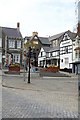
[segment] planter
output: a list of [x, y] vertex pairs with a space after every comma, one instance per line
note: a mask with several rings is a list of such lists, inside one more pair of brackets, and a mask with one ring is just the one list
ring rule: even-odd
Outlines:
[[44, 71], [47, 72], [45, 71], [52, 72], [58, 72], [59, 71], [59, 67], [47, 67], [49, 68], [44, 68], [40, 70], [44, 72]]
[[20, 71], [20, 67], [9, 67], [9, 71]]
[[10, 65], [9, 67], [9, 71], [21, 72], [20, 71], [20, 66], [15, 64], [14, 65]]

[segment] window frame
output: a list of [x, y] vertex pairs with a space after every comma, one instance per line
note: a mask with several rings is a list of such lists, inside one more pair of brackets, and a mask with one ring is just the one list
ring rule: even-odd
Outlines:
[[13, 54], [13, 63], [20, 63], [20, 54]]
[[15, 40], [13, 40], [9, 39], [9, 45], [8, 43], [9, 48], [15, 48]]
[[21, 41], [19, 40], [17, 40], [17, 48], [21, 48]]

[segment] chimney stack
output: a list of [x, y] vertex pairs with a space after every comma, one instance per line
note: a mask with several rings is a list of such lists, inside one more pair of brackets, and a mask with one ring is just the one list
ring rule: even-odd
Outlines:
[[80, 23], [78, 23], [77, 29], [77, 33], [80, 33]]
[[80, 1], [78, 1], [77, 8], [77, 12], [78, 10], [77, 14], [78, 20], [77, 29], [77, 33], [80, 33]]
[[38, 37], [38, 32], [32, 32], [32, 36], [33, 36], [37, 35]]
[[20, 31], [20, 24], [21, 23], [17, 22], [17, 30]]

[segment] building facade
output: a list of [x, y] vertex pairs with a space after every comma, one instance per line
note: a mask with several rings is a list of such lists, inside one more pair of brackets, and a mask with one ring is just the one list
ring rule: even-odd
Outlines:
[[48, 67], [50, 65], [55, 66], [59, 66], [59, 49], [58, 48], [54, 49], [53, 47], [42, 47], [38, 56], [38, 66], [41, 67]]
[[46, 37], [39, 37], [37, 32], [33, 32], [32, 35], [33, 36], [28, 37], [30, 36], [27, 36], [24, 38], [25, 40], [26, 45], [25, 43], [26, 47], [27, 50], [29, 46], [33, 49], [34, 58], [33, 63], [34, 66], [38, 66], [38, 56], [42, 47], [50, 47], [51, 44], [50, 43], [48, 38]]
[[[49, 47], [41, 47], [40, 54], [39, 52], [38, 59], [38, 66], [43, 67], [50, 65], [54, 65], [60, 67], [60, 71], [61, 70], [69, 72], [73, 72], [76, 73], [77, 68], [78, 70], [78, 74], [80, 70], [79, 71], [80, 67], [79, 65], [80, 63], [80, 58], [79, 60], [80, 55], [79, 55], [80, 53], [79, 48], [80, 50], [79, 35], [78, 38], [79, 39], [78, 41], [76, 36], [77, 34], [72, 32], [68, 30], [68, 31], [55, 35], [52, 37], [50, 38], [49, 36], [50, 43], [51, 41], [51, 46]], [[79, 67], [76, 67], [77, 66]]]
[[3, 66], [7, 66], [12, 63], [17, 63], [22, 64], [22, 44], [23, 40], [22, 37], [20, 30], [20, 25], [21, 24], [17, 23], [17, 28], [2, 27], [1, 26], [2, 32], [2, 62]]
[[63, 36], [63, 38], [60, 44], [60, 69], [66, 71], [72, 72], [72, 64], [71, 64], [73, 57], [73, 39], [75, 38], [76, 34], [77, 33], [66, 32]]
[[0, 69], [2, 69], [2, 28], [0, 28]]
[[80, 36], [78, 35], [77, 35], [74, 42], [73, 43], [73, 53], [72, 66], [72, 72], [78, 74], [80, 74]]

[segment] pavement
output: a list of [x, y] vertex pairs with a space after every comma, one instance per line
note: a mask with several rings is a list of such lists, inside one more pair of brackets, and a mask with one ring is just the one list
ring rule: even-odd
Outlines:
[[[29, 86], [29, 89], [38, 89], [36, 90], [43, 89], [39, 87], [40, 85], [42, 86], [44, 85], [41, 85], [41, 80], [42, 81], [43, 81], [47, 82], [45, 83], [48, 84], [47, 81], [51, 82], [48, 80], [58, 80], [59, 83], [59, 79], [61, 82], [61, 80], [68, 79], [67, 81], [70, 82], [73, 78], [73, 82], [75, 79], [78, 80], [78, 76], [77, 75], [73, 75], [73, 73], [71, 77], [71, 74], [67, 73], [66, 74], [65, 76], [63, 72], [61, 72], [61, 77], [60, 74], [55, 73], [57, 77], [52, 77], [44, 76], [40, 77], [39, 72], [31, 72], [30, 75], [30, 84], [28, 87], [29, 82], [28, 84], [28, 74], [25, 70], [25, 74], [23, 70], [20, 71], [20, 74], [5, 74], [6, 70], [0, 70], [0, 76], [2, 76], [2, 83], [1, 81], [2, 85], [3, 86], [12, 88], [23, 89], [28, 89]], [[63, 78], [62, 76], [63, 73]], [[66, 77], [67, 76], [69, 77]]]
[[[3, 87], [13, 88], [17, 89], [28, 90], [38, 90], [36, 91], [44, 90], [42, 91], [49, 90], [59, 90], [63, 92], [63, 91], [67, 91], [71, 93], [71, 94], [74, 93], [75, 93], [76, 89], [78, 93], [79, 92], [78, 88], [79, 84], [79, 80], [80, 76], [72, 74], [61, 72], [61, 77], [60, 74], [55, 73], [57, 77], [53, 77], [43, 76], [41, 77], [39, 74], [39, 72], [30, 72], [30, 83], [28, 83], [28, 72], [25, 71], [25, 74], [23, 70], [20, 71], [20, 74], [5, 74], [5, 71], [7, 70], [0, 70], [0, 76], [2, 80], [3, 81], [0, 81]], [[59, 81], [58, 82], [58, 83], [55, 82]], [[56, 85], [57, 83], [58, 87]], [[77, 85], [74, 84], [76, 83]], [[63, 73], [63, 77], [62, 75]], [[62, 87], [63, 86], [65, 87]]]
[[29, 85], [28, 80], [28, 73], [25, 73], [25, 82], [24, 79], [24, 72], [21, 72], [21, 74], [5, 74], [4, 71], [0, 71], [0, 76], [2, 76], [2, 82], [1, 82], [3, 90], [3, 110], [2, 114], [3, 118], [15, 118], [13, 117], [20, 118], [40, 118], [40, 117], [44, 118], [48, 117], [49, 118], [75, 118], [75, 120], [78, 116], [78, 80], [77, 76], [73, 77], [59, 77], [61, 76], [55, 77], [40, 77], [38, 73], [31, 72], [31, 76], [30, 80], [31, 82]]
[[[44, 74], [40, 73], [39, 69], [38, 71], [33, 70], [35, 69], [30, 69], [31, 76], [41, 76], [41, 77], [45, 76], [50, 77], [78, 77], [80, 74], [79, 75], [73, 74], [75, 73], [71, 73], [60, 71], [55, 73], [53, 72], [49, 73], [51, 72], [47, 73], [46, 71], [46, 75], [44, 71], [43, 73]], [[18, 75], [23, 76], [23, 72], [24, 73], [28, 75], [28, 71], [25, 70], [24, 72], [24, 69], [20, 69], [20, 72], [16, 73], [17, 72], [12, 72], [12, 73], [7, 70], [9, 69], [2, 69], [1, 71], [0, 69], [0, 74], [4, 74], [2, 75], [6, 74], [7, 75], [12, 74], [12, 76], [14, 76]]]

